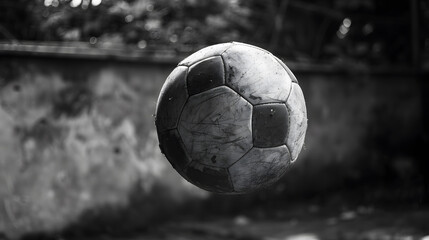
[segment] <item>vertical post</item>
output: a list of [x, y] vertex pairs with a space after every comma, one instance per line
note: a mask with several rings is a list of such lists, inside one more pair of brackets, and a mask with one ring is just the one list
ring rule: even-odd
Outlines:
[[411, 44], [412, 64], [413, 74], [418, 82], [420, 83], [421, 89], [422, 117], [423, 127], [422, 125], [421, 142], [417, 155], [418, 166], [423, 179], [423, 195], [422, 204], [429, 205], [429, 154], [427, 150], [429, 147], [429, 126], [424, 123], [429, 123], [429, 82], [425, 79], [427, 74], [422, 72], [421, 65], [420, 53], [419, 28], [419, 0], [411, 0], [410, 5]]
[[274, 30], [271, 36], [270, 44], [270, 48], [273, 52], [278, 50], [278, 42], [283, 28], [283, 24], [286, 10], [288, 6], [289, 2], [289, 0], [282, 0], [274, 16]]
[[411, 0], [410, 2], [411, 32], [411, 36], [412, 58], [413, 70], [416, 74], [420, 69], [420, 58], [419, 37], [419, 0]]

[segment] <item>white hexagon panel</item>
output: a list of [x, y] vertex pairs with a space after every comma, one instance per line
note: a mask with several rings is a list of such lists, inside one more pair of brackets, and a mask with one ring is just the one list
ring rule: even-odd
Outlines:
[[289, 112], [289, 122], [288, 133], [286, 143], [290, 150], [292, 159], [294, 162], [298, 157], [298, 156], [301, 151], [304, 144], [306, 130], [307, 128], [307, 112], [303, 93], [300, 86], [296, 83], [293, 83], [292, 90], [286, 104]]
[[192, 96], [189, 99], [184, 108], [178, 125], [178, 129], [184, 143], [186, 149], [193, 161], [210, 166], [219, 167], [227, 167], [242, 157], [248, 151], [252, 148], [252, 128], [251, 124], [252, 114], [252, 105], [231, 89], [225, 86], [220, 86]]
[[254, 190], [269, 186], [279, 180], [285, 173], [287, 168], [290, 164], [290, 154], [288, 148], [284, 145], [271, 148], [253, 148], [238, 161], [229, 167], [229, 172], [234, 189], [237, 193], [254, 191]]
[[247, 100], [254, 105], [263, 103], [284, 102], [287, 100], [291, 88], [292, 80], [286, 70], [275, 58], [272, 54], [259, 48], [253, 47], [249, 45], [237, 43], [227, 49], [222, 55], [225, 64], [226, 74], [226, 84], [236, 91]]

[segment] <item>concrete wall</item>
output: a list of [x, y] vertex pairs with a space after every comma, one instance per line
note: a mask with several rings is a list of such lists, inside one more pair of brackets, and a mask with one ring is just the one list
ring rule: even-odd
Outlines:
[[383, 187], [387, 184], [414, 183], [420, 174], [418, 170], [421, 151], [422, 111], [419, 81], [410, 76], [404, 75], [369, 75], [361, 73], [348, 73], [350, 74], [313, 75], [303, 74], [300, 78], [307, 101], [308, 110], [309, 126], [305, 148], [299, 169], [306, 172], [310, 177], [305, 179], [306, 183], [305, 191], [309, 191], [308, 187], [313, 186], [318, 190], [338, 188], [358, 187], [362, 185], [373, 187], [378, 185]]
[[[160, 153], [156, 136], [153, 115], [158, 93], [167, 75], [174, 68], [173, 64], [155, 64], [146, 62], [7, 56], [2, 56], [0, 60], [0, 231], [13, 238], [27, 233], [84, 227], [86, 219], [94, 220], [95, 216], [101, 216], [116, 228], [138, 228], [172, 212], [187, 200], [206, 199], [209, 194], [186, 183], [170, 166]], [[421, 173], [419, 172], [420, 134], [422, 126], [419, 87], [418, 82], [405, 75], [370, 75], [362, 73], [321, 74], [298, 71], [296, 75], [303, 89], [307, 102], [309, 125], [305, 146], [299, 159], [281, 182], [263, 193], [276, 197], [320, 195], [331, 191], [373, 186], [419, 186]], [[223, 201], [231, 201], [230, 197], [216, 196]]]
[[[1, 75], [2, 85], [0, 92], [1, 105], [0, 112], [0, 204], [0, 230], [12, 236], [27, 232], [43, 230], [55, 230], [73, 222], [86, 210], [111, 204], [115, 206], [125, 206], [129, 203], [131, 193], [137, 189], [142, 196], [150, 195], [155, 187], [163, 189], [164, 198], [169, 199], [173, 205], [190, 196], [204, 196], [205, 193], [189, 185], [176, 174], [163, 158], [159, 150], [154, 124], [154, 110], [158, 93], [172, 66], [130, 63], [56, 59], [40, 59], [12, 58], [1, 58], [2, 71]], [[140, 217], [143, 223], [159, 210], [147, 207], [145, 215]]]

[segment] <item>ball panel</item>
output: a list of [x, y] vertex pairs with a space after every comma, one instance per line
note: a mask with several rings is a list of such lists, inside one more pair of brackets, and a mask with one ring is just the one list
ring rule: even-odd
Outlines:
[[253, 109], [252, 124], [253, 144], [255, 147], [259, 147], [263, 148], [268, 147], [274, 147], [284, 145], [288, 130], [289, 118], [287, 109], [285, 104], [280, 103], [278, 104], [268, 104], [256, 105]]
[[226, 84], [235, 90], [247, 100], [254, 105], [257, 104], [275, 102], [285, 102], [290, 92], [291, 80], [285, 69], [281, 65], [278, 61], [273, 58], [272, 54], [254, 47], [250, 47], [242, 44], [235, 44], [222, 54], [226, 68]]
[[204, 48], [194, 53], [183, 60], [179, 63], [179, 65], [188, 66], [190, 66], [195, 63], [205, 59], [206, 58], [220, 55], [227, 49], [234, 44], [232, 43], [221, 43], [223, 44], [218, 44], [207, 47]]
[[282, 66], [287, 72], [293, 83], [298, 83], [298, 81], [294, 74], [292, 72], [286, 65], [284, 62], [275, 56], [273, 56]]
[[177, 130], [174, 129], [172, 130], [165, 131], [158, 134], [161, 152], [164, 154], [174, 168], [179, 171], [184, 169], [191, 161], [185, 150], [184, 144], [183, 143]]
[[216, 56], [204, 60], [195, 64], [190, 67], [187, 79], [187, 87], [189, 95], [193, 95], [216, 87], [224, 85], [224, 67], [222, 59], [220, 56]]
[[179, 66], [174, 69], [171, 74], [167, 77], [166, 81], [163, 86], [157, 103], [156, 110], [156, 118], [155, 122], [157, 127], [157, 130], [161, 132], [170, 129], [176, 128], [179, 117], [188, 97], [186, 86], [186, 77], [188, 68], [183, 66]]
[[189, 181], [200, 187], [209, 191], [221, 193], [228, 193], [233, 191], [233, 189], [229, 176], [227, 169], [204, 165], [194, 161], [193, 160], [185, 170], [185, 173]]
[[178, 125], [178, 129], [183, 140], [188, 153], [193, 160], [207, 165], [221, 167], [227, 167], [245, 154], [252, 146], [251, 120], [252, 110], [252, 105], [231, 89], [225, 86], [221, 86], [196, 95], [191, 96], [184, 108]]
[[271, 53], [264, 49], [256, 46], [254, 45], [249, 44], [241, 42], [237, 42], [236, 41], [232, 42], [233, 44], [238, 45], [249, 47], [265, 52], [271, 54]]
[[287, 147], [284, 145], [272, 148], [253, 148], [238, 161], [229, 168], [229, 172], [234, 189], [237, 192], [247, 192], [269, 186], [280, 179], [284, 174], [287, 168], [290, 164], [291, 157]]
[[288, 107], [290, 123], [288, 135], [286, 143], [290, 150], [293, 161], [296, 160], [301, 150], [304, 143], [307, 126], [307, 113], [306, 109], [304, 96], [302, 91], [299, 85], [293, 82], [292, 91], [286, 105]]

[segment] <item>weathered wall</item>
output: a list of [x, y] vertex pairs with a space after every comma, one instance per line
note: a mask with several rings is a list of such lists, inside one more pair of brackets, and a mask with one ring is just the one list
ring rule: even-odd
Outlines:
[[[57, 230], [67, 226], [82, 226], [82, 214], [103, 214], [114, 206], [123, 210], [114, 212], [112, 223], [119, 227], [121, 222], [139, 222], [143, 225], [147, 222], [158, 218], [185, 200], [205, 198], [208, 194], [189, 185], [177, 175], [160, 153], [156, 137], [153, 115], [158, 93], [166, 77], [175, 66], [168, 64], [52, 58], [32, 58], [4, 56], [0, 58], [0, 231], [11, 237], [34, 231]], [[296, 72], [307, 101], [309, 124], [306, 143], [300, 158], [280, 183], [269, 190], [277, 196], [309, 195], [337, 189], [353, 188], [362, 185], [366, 186], [401, 183], [419, 185], [419, 135], [422, 126], [418, 83], [408, 76], [372, 76], [360, 73], [348, 74], [311, 74], [303, 72]], [[126, 210], [130, 205], [134, 208], [132, 212]], [[229, 196], [222, 201], [229, 201]]]
[[[160, 207], [164, 208], [178, 203], [189, 196], [204, 196], [203, 192], [195, 189], [179, 177], [163, 158], [159, 150], [154, 125], [154, 110], [158, 93], [172, 66], [157, 66], [149, 64], [50, 59], [2, 58], [0, 99], [1, 103], [0, 114], [0, 231], [15, 236], [28, 231], [41, 230], [56, 230], [77, 219], [85, 210], [110, 204], [118, 206], [126, 206], [133, 191], [138, 190], [143, 197], [152, 194], [154, 186], [164, 190], [163, 197], [173, 202]], [[145, 216], [140, 216], [143, 224], [161, 209], [153, 209], [148, 205], [144, 211]]]
[[[302, 75], [301, 80], [306, 98], [308, 109], [309, 126], [305, 149], [302, 155], [302, 160], [296, 172], [303, 171], [310, 177], [303, 179], [308, 187], [312, 186], [319, 190], [335, 188], [354, 188], [364, 185], [373, 187], [399, 183], [410, 184], [415, 184], [416, 179], [421, 175], [418, 171], [421, 147], [422, 114], [420, 89], [418, 81], [409, 76], [403, 75], [369, 75], [361, 73], [352, 73], [336, 75]], [[302, 191], [309, 191], [307, 187]]]

